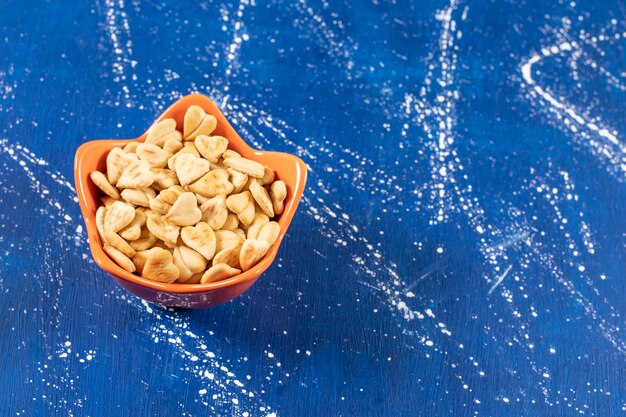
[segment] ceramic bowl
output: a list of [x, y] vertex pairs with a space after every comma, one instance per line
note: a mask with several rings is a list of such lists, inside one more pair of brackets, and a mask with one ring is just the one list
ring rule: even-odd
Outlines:
[[107, 153], [114, 147], [122, 147], [130, 141], [144, 142], [147, 132], [135, 139], [115, 140], [96, 140], [84, 144], [76, 151], [74, 171], [77, 195], [86, 226], [90, 248], [95, 262], [119, 284], [134, 294], [146, 300], [165, 306], [189, 308], [205, 308], [226, 302], [240, 295], [253, 285], [263, 272], [268, 269], [274, 260], [302, 196], [306, 180], [307, 172], [304, 162], [299, 158], [291, 154], [256, 150], [247, 145], [236, 132], [215, 104], [208, 98], [202, 95], [194, 94], [185, 97], [176, 102], [161, 115], [155, 123], [166, 118], [174, 118], [181, 132], [185, 111], [192, 105], [197, 105], [203, 108], [207, 114], [215, 115], [218, 123], [214, 134], [226, 137], [230, 142], [229, 147], [247, 158], [257, 161], [274, 169], [277, 178], [284, 181], [287, 189], [287, 196], [283, 213], [276, 219], [280, 226], [280, 234], [263, 259], [252, 268], [238, 275], [221, 281], [204, 284], [163, 283], [151, 281], [123, 270], [105, 253], [96, 226], [95, 213], [100, 204], [101, 191], [88, 178], [91, 171], [98, 170], [104, 172]]

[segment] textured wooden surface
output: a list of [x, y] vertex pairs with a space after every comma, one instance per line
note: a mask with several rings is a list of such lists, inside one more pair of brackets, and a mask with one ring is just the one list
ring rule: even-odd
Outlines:
[[[616, 416], [626, 414], [626, 267], [625, 263], [626, 79], [624, 5], [620, 2], [397, 2], [202, 2], [118, 1], [60, 2], [3, 1], [0, 7], [0, 393], [0, 415], [145, 416], [149, 415], [324, 416]], [[225, 305], [202, 311], [168, 311], [128, 295], [92, 262], [72, 183], [74, 150], [87, 139], [136, 137], [174, 100], [193, 91], [212, 96], [245, 139], [256, 148], [297, 153], [311, 167], [306, 193], [274, 266], [245, 295]]]

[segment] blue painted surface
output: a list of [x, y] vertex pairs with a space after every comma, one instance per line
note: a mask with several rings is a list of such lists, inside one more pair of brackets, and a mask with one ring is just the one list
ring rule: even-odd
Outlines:
[[[626, 93], [623, 6], [620, 2], [416, 2], [240, 2], [201, 2], [194, 4], [110, 0], [93, 2], [3, 2], [0, 18], [0, 254], [0, 367], [1, 415], [226, 415], [519, 416], [613, 416], [626, 414], [626, 270], [625, 259]], [[258, 148], [298, 153], [311, 168], [306, 194], [275, 264], [249, 292], [229, 304], [202, 311], [171, 311], [141, 302], [114, 284], [91, 260], [72, 183], [74, 150], [87, 139], [136, 137], [174, 100], [195, 91], [214, 98], [244, 138]]]

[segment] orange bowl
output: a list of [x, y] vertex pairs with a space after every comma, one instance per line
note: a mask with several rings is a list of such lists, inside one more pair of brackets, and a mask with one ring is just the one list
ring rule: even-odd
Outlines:
[[144, 142], [147, 132], [135, 139], [109, 140], [96, 140], [81, 145], [75, 155], [74, 175], [79, 204], [85, 221], [91, 252], [97, 264], [108, 273], [119, 284], [136, 295], [149, 301], [166, 306], [189, 308], [205, 308], [226, 302], [244, 293], [273, 262], [302, 196], [306, 180], [307, 172], [304, 162], [295, 155], [284, 153], [259, 151], [248, 146], [236, 132], [215, 104], [207, 97], [197, 94], [183, 97], [168, 108], [155, 122], [168, 118], [174, 118], [181, 132], [185, 111], [192, 105], [197, 105], [217, 118], [217, 127], [214, 134], [226, 137], [230, 142], [229, 147], [247, 158], [255, 160], [274, 169], [277, 179], [284, 180], [287, 190], [287, 195], [283, 212], [277, 220], [280, 226], [280, 234], [263, 259], [252, 268], [236, 276], [220, 281], [206, 284], [162, 283], [149, 280], [128, 272], [117, 265], [104, 251], [96, 225], [95, 214], [97, 209], [101, 204], [100, 198], [103, 193], [89, 180], [89, 175], [93, 170], [105, 171], [106, 157], [112, 148], [121, 147], [132, 141]]

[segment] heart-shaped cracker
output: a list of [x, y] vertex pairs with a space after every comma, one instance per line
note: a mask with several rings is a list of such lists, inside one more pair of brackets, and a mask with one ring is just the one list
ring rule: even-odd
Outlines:
[[110, 184], [106, 176], [98, 171], [94, 171], [90, 173], [90, 177], [93, 183], [101, 190], [107, 195], [115, 199], [119, 199], [120, 195], [118, 191], [114, 186]]
[[233, 268], [239, 268], [239, 257], [242, 246], [240, 243], [239, 245], [231, 247], [227, 247], [216, 254], [213, 259], [212, 265], [216, 265], [222, 263], [226, 264]]
[[253, 221], [249, 226], [246, 235], [248, 239], [257, 239], [262, 227], [269, 222], [269, 217], [263, 213], [257, 213]]
[[180, 276], [180, 272], [177, 266], [173, 262], [172, 254], [167, 250], [156, 247], [151, 249], [142, 271], [142, 277], [155, 281], [169, 283], [173, 282]]
[[169, 188], [160, 192], [158, 197], [164, 202], [171, 205], [175, 203], [175, 202], [181, 194], [185, 192], [185, 191], [181, 186], [177, 185]]
[[167, 164], [167, 168], [171, 170], [171, 171], [175, 171], [175, 167], [177, 159], [182, 155], [185, 153], [180, 151], [182, 150], [182, 147], [181, 146], [181, 150], [180, 150], [171, 156], [168, 160]]
[[174, 253], [174, 258], [178, 257], [180, 260], [191, 273], [192, 275], [198, 273], [206, 271], [207, 262], [205, 258], [199, 253], [194, 250], [183, 245], [180, 245], [175, 248]]
[[274, 213], [273, 204], [267, 191], [262, 185], [257, 182], [251, 182], [249, 190], [257, 204], [269, 218], [274, 218]]
[[150, 232], [159, 239], [170, 244], [175, 245], [179, 235], [180, 228], [181, 227], [167, 221], [160, 213], [152, 211], [148, 216], [146, 224], [147, 227]]
[[164, 119], [153, 126], [148, 133], [145, 143], [152, 144], [157, 145], [155, 146], [163, 147], [166, 142], [170, 140], [182, 141], [182, 134], [176, 130], [176, 121], [173, 119]]
[[166, 189], [175, 185], [179, 184], [178, 178], [174, 172], [168, 169], [156, 168], [152, 168], [151, 171], [154, 175], [155, 183], [159, 185], [162, 189]]
[[238, 213], [237, 212], [238, 219], [239, 217], [240, 222], [247, 226], [251, 224], [254, 219], [255, 213], [255, 208], [254, 203], [250, 203], [244, 210]]
[[121, 252], [128, 257], [131, 258], [135, 255], [135, 250], [130, 246], [128, 242], [118, 235], [117, 233], [107, 229], [105, 229], [105, 239], [108, 244]]
[[240, 222], [246, 225], [250, 225], [254, 219], [255, 215], [255, 210], [254, 201], [252, 195], [249, 191], [244, 191], [244, 192], [237, 194], [230, 195], [226, 200], [226, 204], [229, 210], [236, 214], [239, 218]]
[[276, 221], [272, 221], [267, 223], [262, 226], [260, 231], [259, 231], [257, 239], [259, 240], [263, 240], [267, 241], [270, 246], [275, 242], [277, 238], [280, 233], [280, 226]]
[[206, 160], [201, 158], [197, 158], [188, 153], [184, 153], [177, 158], [175, 164], [175, 171], [181, 186], [185, 186], [194, 182], [203, 176], [211, 170], [211, 164]]
[[197, 193], [209, 198], [214, 197], [219, 194], [230, 194], [234, 187], [228, 180], [229, 176], [225, 170], [221, 169], [216, 169], [209, 172], [189, 186], [190, 191]]
[[200, 155], [193, 141], [186, 141], [183, 143], [183, 147], [179, 153], [190, 153], [194, 155], [194, 156], [198, 158], [200, 157]]
[[180, 273], [177, 281], [182, 283], [187, 281], [193, 274], [190, 269], [186, 266], [181, 257], [177, 246], [173, 252], [173, 261]]
[[150, 200], [156, 198], [156, 192], [151, 188], [139, 188], [135, 189], [131, 188], [126, 188], [121, 193], [121, 197], [127, 202], [133, 204], [137, 206], [148, 207], [150, 206]]
[[155, 211], [161, 214], [165, 215], [170, 210], [172, 205], [177, 199], [185, 190], [181, 186], [176, 185], [164, 190], [160, 191], [159, 195], [154, 199], [150, 200], [150, 208]]
[[228, 216], [228, 210], [226, 206], [226, 198], [224, 194], [221, 194], [209, 199], [199, 207], [203, 214], [202, 219], [214, 230], [218, 230], [222, 228]]
[[154, 199], [150, 200], [149, 205], [150, 203], [150, 209], [163, 215], [167, 214], [167, 213], [170, 209], [172, 205], [165, 202], [159, 197], [161, 196], [158, 196]]
[[150, 252], [149, 250], [142, 250], [137, 252], [136, 252], [135, 256], [132, 257], [132, 261], [136, 269], [136, 272], [140, 275], [141, 275], [146, 262], [149, 256]]
[[136, 251], [144, 251], [154, 246], [158, 239], [157, 237], [152, 234], [145, 225], [141, 230], [139, 238], [134, 240], [129, 243], [132, 248]]
[[190, 226], [199, 222], [202, 217], [202, 213], [197, 205], [197, 200], [194, 194], [190, 192], [186, 192], [181, 194], [165, 216], [165, 218], [170, 222], [180, 226]]
[[126, 153], [136, 153], [136, 150], [140, 142], [134, 141], [130, 141], [132, 142], [129, 142], [123, 147], [123, 151]]
[[174, 264], [179, 268], [180, 274], [177, 282], [188, 282], [191, 277], [202, 272], [206, 269], [207, 263], [203, 256], [191, 249], [183, 245], [179, 245], [174, 249], [173, 256]]
[[235, 228], [237, 229], [231, 230], [235, 233], [243, 240], [247, 239], [246, 238], [246, 233], [243, 229], [239, 228]]
[[242, 244], [244, 240], [237, 234], [230, 230], [218, 230], [214, 231], [216, 242], [216, 253], [221, 251], [227, 248], [238, 246]]
[[148, 143], [142, 143], [137, 147], [136, 152], [139, 158], [149, 163], [151, 167], [158, 168], [162, 168], [166, 166], [168, 160], [172, 155], [162, 149], [158, 146], [154, 144]]
[[252, 239], [248, 239], [244, 241], [239, 254], [239, 263], [243, 272], [249, 269], [257, 263], [267, 252], [269, 248], [268, 242], [264, 240]]
[[106, 173], [109, 183], [113, 185], [116, 185], [123, 171], [132, 163], [138, 161], [138, 158], [136, 154], [128, 153], [119, 148], [113, 148], [108, 154], [106, 158]]
[[121, 252], [115, 248], [105, 243], [104, 247], [104, 251], [121, 267], [128, 272], [133, 273], [136, 269], [134, 264], [131, 259]]
[[213, 230], [206, 222], [200, 222], [193, 226], [182, 227], [180, 234], [182, 241], [189, 247], [193, 249], [209, 260], [213, 259], [216, 247], [216, 238]]
[[243, 173], [249, 176], [256, 178], [263, 178], [265, 174], [265, 167], [258, 162], [246, 158], [236, 157], [234, 158], [225, 158], [224, 163], [225, 165]]
[[96, 222], [97, 229], [100, 236], [100, 238], [103, 244], [107, 243], [106, 242], [105, 236], [104, 221], [107, 209], [105, 206], [101, 206], [97, 209], [95, 218]]
[[238, 227], [239, 227], [239, 219], [236, 214], [232, 213], [229, 212], [227, 217], [226, 220], [222, 226], [220, 230], [227, 230], [231, 231]]
[[150, 170], [151, 166], [145, 161], [137, 161], [129, 165], [122, 173], [117, 183], [117, 188], [143, 188], [151, 186], [154, 181], [154, 175]]
[[204, 284], [219, 281], [228, 278], [232, 277], [241, 273], [241, 269], [233, 268], [226, 264], [216, 264], [209, 268], [202, 276], [200, 283]]
[[228, 209], [234, 213], [238, 213], [244, 210], [248, 205], [252, 204], [253, 199], [251, 194], [248, 190], [244, 192], [230, 195], [226, 200], [226, 204]]
[[278, 180], [271, 185], [269, 194], [272, 202], [274, 211], [277, 216], [283, 213], [284, 207], [284, 201], [286, 197], [287, 193], [286, 186], [282, 180]]
[[269, 167], [265, 166], [264, 167], [264, 175], [263, 177], [258, 179], [259, 184], [262, 185], [272, 184], [275, 179], [275, 174], [273, 169]]
[[123, 238], [128, 241], [133, 241], [139, 239], [141, 236], [141, 228], [145, 223], [147, 219], [147, 215], [142, 211], [136, 211], [133, 221], [125, 227], [119, 231], [119, 235]]
[[199, 284], [204, 271], [203, 272], [195, 274], [193, 274], [190, 278], [185, 281], [186, 284]]
[[183, 132], [183, 137], [185, 138], [188, 136], [199, 127], [206, 114], [206, 113], [202, 107], [195, 105], [191, 105], [187, 110], [184, 117]]
[[199, 135], [209, 135], [214, 131], [217, 125], [217, 119], [211, 115], [207, 115], [203, 108], [196, 105], [192, 105], [187, 110], [184, 117], [183, 136], [184, 140], [194, 140]]
[[133, 226], [130, 225], [125, 228], [121, 230], [120, 229], [119, 235], [124, 239], [129, 242], [138, 239], [141, 235], [141, 227], [132, 225]]
[[198, 135], [194, 141], [196, 148], [201, 155], [207, 160], [213, 163], [217, 163], [219, 159], [228, 146], [228, 139], [221, 136], [214, 136]]
[[248, 176], [245, 174], [231, 168], [226, 169], [229, 174], [229, 181], [234, 185], [233, 193], [237, 194], [243, 191], [248, 181]]
[[163, 144], [163, 145], [162, 149], [172, 155], [176, 154], [179, 151], [183, 148], [183, 144], [181, 140], [175, 138], [169, 139]]
[[114, 232], [117, 232], [132, 222], [135, 216], [135, 211], [133, 207], [120, 201], [115, 201], [106, 211], [104, 219], [104, 229]]
[[212, 115], [206, 115], [202, 121], [200, 125], [192, 134], [188, 136], [185, 140], [193, 140], [199, 135], [210, 135], [215, 129], [217, 125], [217, 119]]

